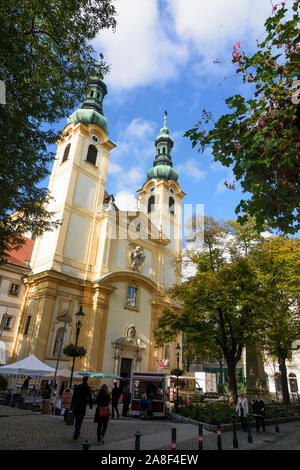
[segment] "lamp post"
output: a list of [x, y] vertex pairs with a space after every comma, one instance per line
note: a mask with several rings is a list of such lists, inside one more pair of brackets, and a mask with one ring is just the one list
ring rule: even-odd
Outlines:
[[82, 306], [81, 305], [79, 312], [76, 313], [76, 318], [77, 316], [78, 320], [76, 323], [76, 336], [75, 349], [73, 359], [72, 369], [71, 373], [70, 380], [69, 388], [72, 388], [72, 382], [74, 370], [75, 360], [76, 357], [75, 354], [77, 348], [78, 342], [79, 333], [82, 326], [81, 318], [83, 319], [84, 315], [85, 316], [82, 310]]
[[[56, 367], [51, 387], [51, 396], [52, 398], [54, 387], [55, 387], [56, 379], [61, 353], [62, 348], [64, 340], [64, 336], [66, 331], [66, 326], [68, 319], [68, 317], [69, 313], [72, 299], [70, 295], [67, 311], [61, 315], [65, 315], [64, 325], [63, 330], [62, 336], [60, 342], [59, 349], [57, 357]], [[54, 402], [54, 410], [55, 408], [57, 395], [58, 393], [58, 389], [56, 392], [56, 396]]]
[[177, 352], [177, 371], [176, 376], [177, 374], [177, 389], [176, 406], [176, 410], [178, 410], [178, 395], [179, 379], [179, 365], [180, 351], [181, 349], [179, 343], [178, 343], [176, 348], [175, 348]]

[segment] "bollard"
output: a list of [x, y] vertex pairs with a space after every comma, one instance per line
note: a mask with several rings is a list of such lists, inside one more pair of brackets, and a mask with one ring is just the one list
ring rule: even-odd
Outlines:
[[140, 450], [140, 442], [141, 434], [138, 430], [135, 435], [135, 450]]
[[172, 439], [171, 450], [176, 450], [176, 428], [172, 428]]
[[277, 418], [277, 411], [275, 407], [273, 410], [274, 415], [275, 431], [275, 432], [279, 433], [279, 428]]
[[217, 446], [218, 450], [222, 450], [221, 433], [221, 428], [220, 423], [221, 422], [217, 421]]
[[247, 421], [248, 437], [248, 443], [253, 443], [253, 441], [251, 431], [251, 415], [249, 414], [247, 414]]
[[199, 443], [198, 448], [199, 450], [203, 450], [203, 428], [202, 430], [203, 426], [201, 422], [199, 425]]
[[236, 428], [236, 418], [235, 414], [232, 414], [233, 433], [233, 448], [236, 449], [238, 448], [238, 442]]
[[89, 440], [85, 440], [84, 444], [83, 442], [82, 445], [84, 451], [90, 450], [89, 449], [90, 445], [92, 445], [87, 441]]

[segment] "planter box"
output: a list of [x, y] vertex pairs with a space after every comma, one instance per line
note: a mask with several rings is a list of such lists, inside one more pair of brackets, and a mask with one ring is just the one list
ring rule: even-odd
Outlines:
[[[203, 428], [211, 432], [217, 432], [217, 425], [211, 425], [206, 423], [202, 423], [199, 421], [187, 418], [173, 412], [172, 412], [170, 416], [171, 421], [176, 422], [188, 424], [198, 425], [201, 423], [203, 426]], [[300, 421], [300, 416], [292, 416], [286, 417], [277, 418], [277, 423], [284, 423], [296, 421]], [[232, 423], [222, 424], [221, 422], [221, 428], [222, 432], [231, 431], [233, 427]], [[271, 425], [275, 423], [274, 419], [265, 419], [265, 426]], [[236, 424], [236, 428], [238, 429], [242, 428], [237, 417]], [[251, 427], [255, 427], [255, 422], [254, 419], [251, 423]]]

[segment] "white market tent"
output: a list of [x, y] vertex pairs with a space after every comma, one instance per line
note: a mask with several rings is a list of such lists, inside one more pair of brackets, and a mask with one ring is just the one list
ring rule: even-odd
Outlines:
[[[71, 376], [71, 371], [68, 369], [58, 369], [56, 375], [56, 380], [60, 379], [65, 380], [69, 380]], [[44, 379], [54, 379], [55, 371], [55, 370], [52, 372], [48, 373], [44, 375]], [[74, 372], [73, 375], [73, 380], [78, 380], [82, 381], [82, 376]]]
[[40, 376], [55, 371], [55, 369], [42, 362], [34, 355], [31, 355], [26, 358], [11, 364], [3, 365], [5, 366], [0, 366], [0, 374], [9, 375], [29, 375]]
[[[67, 369], [58, 369], [56, 375], [57, 386], [54, 404], [55, 407], [59, 399], [59, 396], [61, 388], [63, 382], [67, 380], [69, 383], [71, 375], [71, 371]], [[55, 375], [55, 369], [53, 372], [45, 374], [43, 377], [44, 379], [53, 380]], [[82, 376], [74, 372], [73, 375], [73, 381], [75, 382], [82, 381]]]

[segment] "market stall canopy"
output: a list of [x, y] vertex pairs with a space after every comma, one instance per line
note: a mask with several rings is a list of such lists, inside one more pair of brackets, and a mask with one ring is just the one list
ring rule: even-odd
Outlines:
[[106, 373], [98, 372], [92, 372], [80, 371], [76, 373], [79, 374], [82, 376], [87, 376], [91, 378], [111, 378], [119, 380], [122, 380], [123, 378], [116, 375]]
[[[60, 369], [62, 370], [57, 370], [56, 377], [56, 379], [62, 379], [62, 380], [66, 379], [70, 379], [71, 373], [71, 371], [67, 369]], [[44, 374], [44, 378], [50, 380], [54, 378], [55, 372], [55, 371], [52, 372], [45, 375]], [[82, 380], [82, 376], [76, 373], [73, 373], [73, 380]]]
[[0, 374], [11, 375], [32, 375], [36, 376], [45, 375], [46, 373], [55, 372], [55, 369], [42, 362], [34, 355], [31, 355], [26, 358], [17, 362], [10, 364], [5, 365], [0, 367]]

